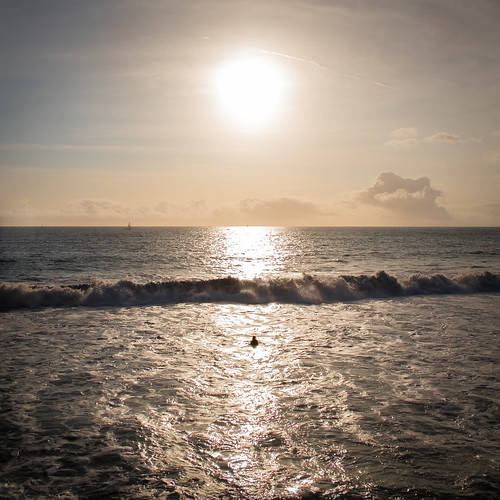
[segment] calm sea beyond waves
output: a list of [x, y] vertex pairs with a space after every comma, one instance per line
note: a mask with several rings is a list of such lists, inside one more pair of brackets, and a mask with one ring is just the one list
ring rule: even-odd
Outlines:
[[265, 227], [181, 228], [37, 228], [0, 228], [0, 498], [133, 499], [495, 499], [500, 497], [500, 228], [293, 228]]

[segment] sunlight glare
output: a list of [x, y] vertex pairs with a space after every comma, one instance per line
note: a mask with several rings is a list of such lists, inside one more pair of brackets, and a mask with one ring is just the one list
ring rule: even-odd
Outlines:
[[227, 114], [231, 117], [233, 121], [242, 126], [254, 127], [267, 124], [277, 112], [285, 94], [286, 81], [282, 72], [267, 59], [255, 57], [247, 57], [226, 62], [216, 71], [215, 84], [216, 92]]
[[[221, 443], [213, 456], [219, 463], [227, 464], [226, 473], [228, 480], [235, 478], [249, 485], [257, 484], [263, 480], [263, 466], [268, 471], [277, 468], [280, 453], [286, 445], [275, 432], [274, 420], [279, 410], [275, 382], [281, 378], [281, 370], [278, 365], [279, 353], [284, 328], [275, 325], [271, 334], [265, 316], [255, 315], [241, 306], [230, 304], [221, 304], [214, 311], [214, 321], [221, 336], [219, 350], [221, 367], [228, 378], [225, 388], [228, 413], [213, 422], [208, 429], [211, 441]], [[247, 343], [254, 333], [261, 339], [261, 343], [255, 350]], [[265, 455], [258, 451], [263, 446], [267, 447]], [[266, 306], [269, 312], [274, 310], [276, 305]]]
[[245, 279], [251, 279], [265, 275], [279, 272], [283, 264], [283, 258], [277, 244], [277, 237], [275, 228], [251, 226], [253, 227], [227, 227], [225, 233], [225, 258], [228, 262], [227, 268], [230, 275]]

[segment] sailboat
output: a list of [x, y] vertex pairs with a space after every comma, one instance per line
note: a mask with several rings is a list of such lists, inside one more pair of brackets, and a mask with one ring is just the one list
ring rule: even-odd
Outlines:
[[126, 228], [127, 230], [131, 230], [132, 228], [131, 223], [129, 222]]

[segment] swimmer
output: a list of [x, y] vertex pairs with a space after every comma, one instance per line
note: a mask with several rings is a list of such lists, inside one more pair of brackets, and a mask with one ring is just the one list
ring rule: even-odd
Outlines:
[[257, 339], [256, 340], [256, 336], [253, 336], [251, 341], [250, 344], [253, 348], [257, 347], [257, 346], [259, 343]]

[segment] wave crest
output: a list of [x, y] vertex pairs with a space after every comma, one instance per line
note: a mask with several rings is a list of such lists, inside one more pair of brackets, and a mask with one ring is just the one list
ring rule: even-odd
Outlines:
[[85, 306], [89, 307], [118, 306], [163, 305], [174, 303], [203, 302], [267, 303], [271, 302], [317, 304], [364, 299], [439, 294], [468, 294], [500, 291], [500, 273], [485, 272], [452, 278], [439, 274], [429, 276], [415, 275], [401, 281], [381, 270], [373, 276], [362, 275], [356, 276], [317, 277], [313, 276], [256, 278], [252, 280], [242, 280], [232, 277], [203, 280], [173, 280], [143, 284], [125, 280], [114, 283], [96, 282], [92, 283], [60, 286], [44, 286], [8, 283], [0, 283], [0, 311], [6, 311], [23, 308], [66, 307]]

